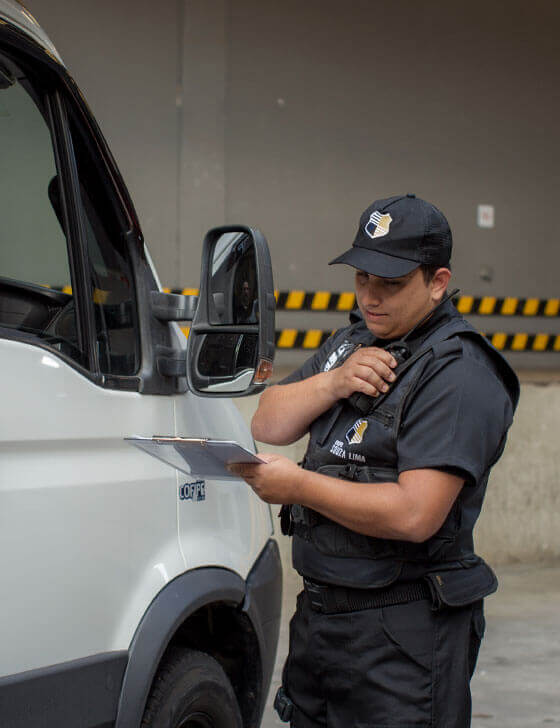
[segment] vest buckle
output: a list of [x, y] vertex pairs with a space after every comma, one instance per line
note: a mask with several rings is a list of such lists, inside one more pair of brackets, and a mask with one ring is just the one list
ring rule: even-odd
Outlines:
[[355, 481], [356, 479], [356, 474], [357, 468], [356, 464], [352, 463], [347, 463], [344, 467], [340, 473], [340, 477], [344, 479]]
[[284, 722], [288, 722], [291, 720], [294, 710], [294, 704], [286, 694], [282, 687], [280, 687], [276, 694], [274, 702], [274, 708], [277, 712], [281, 721]]
[[324, 597], [323, 599], [324, 587], [322, 590], [321, 586], [305, 578], [304, 579], [304, 586], [306, 595], [310, 602], [312, 608], [316, 611], [323, 611], [324, 607]]

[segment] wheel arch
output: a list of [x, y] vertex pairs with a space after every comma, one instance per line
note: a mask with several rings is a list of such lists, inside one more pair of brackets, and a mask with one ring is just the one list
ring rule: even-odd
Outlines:
[[160, 591], [146, 611], [135, 633], [129, 649], [128, 661], [122, 683], [115, 728], [139, 728], [153, 680], [164, 653], [183, 624], [200, 609], [213, 604], [231, 605], [234, 609], [242, 604], [245, 597], [245, 583], [241, 577], [233, 572], [222, 568], [211, 567], [198, 569], [181, 574]]
[[153, 680], [167, 649], [177, 646], [207, 652], [221, 664], [236, 693], [246, 728], [259, 726], [272, 676], [279, 633], [282, 597], [282, 568], [278, 544], [273, 538], [268, 540], [245, 581], [235, 572], [221, 567], [203, 567], [181, 574], [160, 591], [146, 611], [136, 631], [128, 652], [128, 662], [122, 683], [115, 728], [139, 728]]

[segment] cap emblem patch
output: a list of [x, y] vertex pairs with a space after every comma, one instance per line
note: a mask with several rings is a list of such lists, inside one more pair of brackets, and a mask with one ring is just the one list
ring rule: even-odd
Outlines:
[[386, 235], [389, 231], [391, 222], [393, 221], [390, 214], [382, 214], [378, 211], [374, 211], [371, 215], [368, 222], [364, 228], [367, 235], [372, 238], [380, 237]]
[[346, 433], [346, 440], [350, 445], [357, 444], [361, 443], [366, 430], [368, 426], [367, 420], [363, 419], [358, 419], [354, 424]]

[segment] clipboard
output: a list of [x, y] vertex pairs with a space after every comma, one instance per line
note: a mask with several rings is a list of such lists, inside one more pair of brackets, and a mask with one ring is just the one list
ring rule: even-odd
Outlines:
[[239, 476], [231, 474], [226, 465], [238, 463], [265, 463], [260, 458], [234, 441], [203, 438], [189, 438], [160, 436], [146, 437], [135, 436], [124, 438], [129, 443], [165, 463], [186, 474], [206, 478], [212, 478], [232, 480], [239, 480]]

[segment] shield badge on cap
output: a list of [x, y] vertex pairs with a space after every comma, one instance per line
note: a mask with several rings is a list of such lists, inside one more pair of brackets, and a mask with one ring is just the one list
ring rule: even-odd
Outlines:
[[372, 238], [380, 237], [386, 235], [389, 231], [392, 218], [390, 214], [382, 214], [378, 211], [374, 211], [371, 215], [364, 229], [368, 236]]

